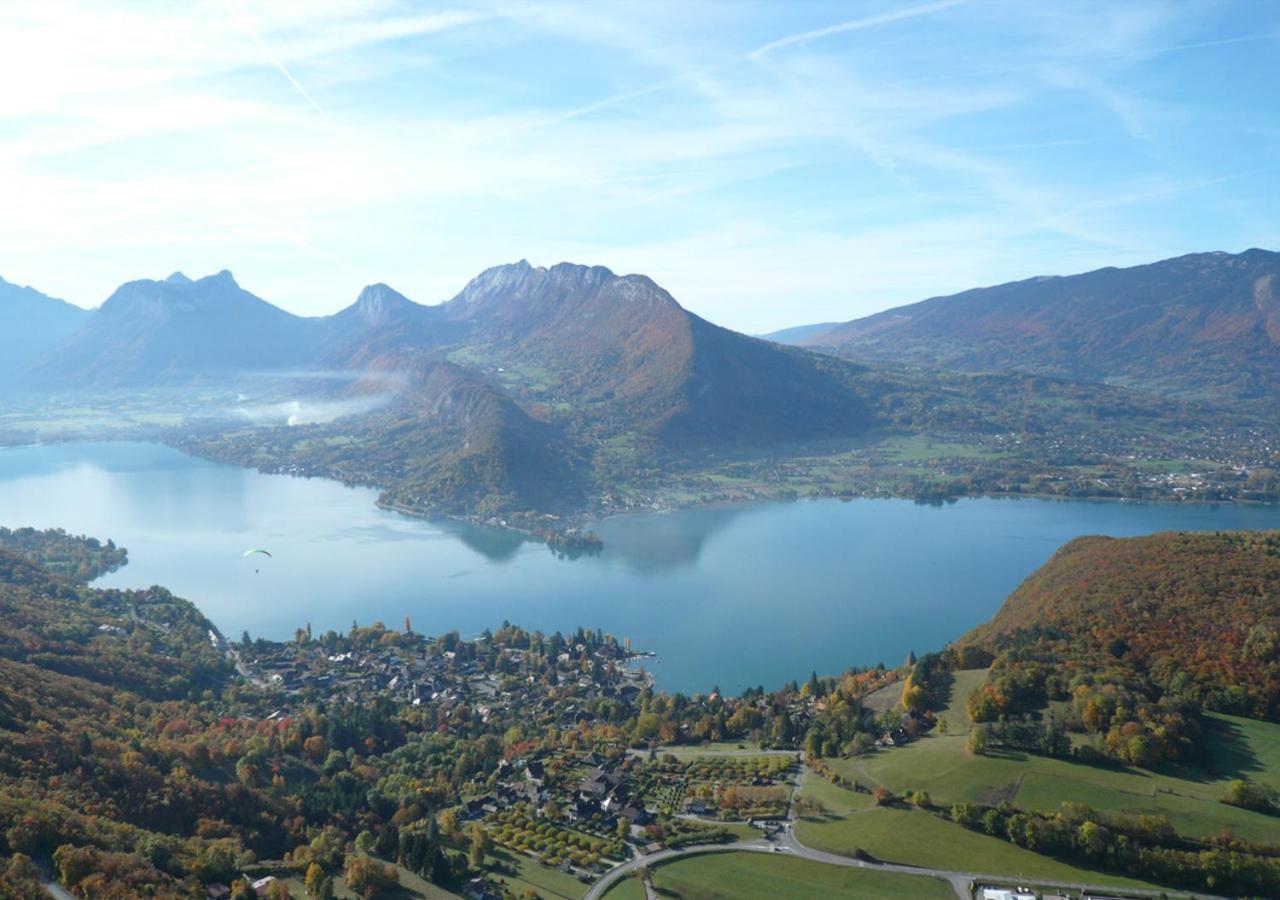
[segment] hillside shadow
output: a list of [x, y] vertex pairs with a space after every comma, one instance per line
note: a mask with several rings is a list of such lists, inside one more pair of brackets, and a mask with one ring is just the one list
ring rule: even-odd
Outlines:
[[1204, 717], [1205, 731], [1203, 738], [1208, 749], [1203, 768], [1182, 776], [1189, 780], [1210, 781], [1219, 778], [1248, 779], [1255, 775], [1266, 771], [1249, 747], [1243, 728], [1236, 723], [1223, 719]]

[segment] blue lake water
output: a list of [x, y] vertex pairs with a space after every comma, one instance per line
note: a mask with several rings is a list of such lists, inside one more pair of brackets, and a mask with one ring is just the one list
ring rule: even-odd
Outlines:
[[[972, 499], [937, 508], [898, 500], [827, 501], [716, 508], [613, 518], [595, 526], [607, 545], [600, 556], [568, 560], [516, 535], [454, 523], [416, 520], [375, 508], [375, 492], [325, 481], [268, 475], [198, 460], [161, 446], [133, 443], [78, 443], [0, 450], [0, 525], [54, 527], [114, 540], [129, 550], [130, 564], [98, 583], [125, 588], [161, 584], [194, 601], [225, 633], [285, 638], [307, 622], [317, 632], [380, 620], [397, 629], [408, 614], [416, 631], [434, 634], [456, 629], [468, 637], [505, 620], [546, 631], [597, 627], [660, 655], [651, 667], [663, 688], [688, 691], [773, 686], [817, 672], [836, 673], [851, 665], [897, 664], [911, 651], [935, 649], [988, 618], [1015, 587], [1065, 541], [1082, 534], [1132, 535], [1172, 529], [1278, 528], [1280, 508]], [[267, 548], [274, 558], [242, 559], [251, 547]]]

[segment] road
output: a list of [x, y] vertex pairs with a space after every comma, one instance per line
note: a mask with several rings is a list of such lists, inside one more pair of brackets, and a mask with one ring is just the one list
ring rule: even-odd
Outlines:
[[56, 900], [78, 900], [72, 894], [55, 881], [50, 878], [47, 873], [42, 873], [43, 885], [47, 893]]
[[[1026, 883], [1028, 879], [988, 873], [963, 872], [859, 860], [806, 847], [797, 838], [793, 811], [790, 807], [780, 839], [774, 842], [763, 839], [727, 844], [694, 846], [673, 850], [665, 850], [646, 856], [639, 857], [616, 867], [601, 877], [584, 896], [584, 900], [600, 900], [611, 886], [637, 869], [656, 865], [672, 859], [708, 853], [735, 851], [771, 853], [784, 853], [814, 862], [879, 871], [939, 878], [948, 882], [961, 900], [972, 900], [969, 885], [974, 882], [992, 884]], [[1116, 888], [1102, 885], [1052, 881], [1038, 878], [1029, 880], [1038, 885], [1107, 894], [1116, 892]], [[1157, 898], [1168, 893], [1156, 890], [1123, 889], [1124, 896]], [[1227, 900], [1206, 894], [1191, 894], [1197, 900]], [[796, 784], [801, 786], [808, 770], [803, 764]]]

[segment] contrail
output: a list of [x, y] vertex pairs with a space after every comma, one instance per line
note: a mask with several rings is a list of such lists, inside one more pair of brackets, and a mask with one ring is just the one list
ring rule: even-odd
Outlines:
[[791, 35], [775, 40], [760, 47], [750, 53], [748, 58], [759, 59], [775, 50], [837, 34], [865, 29], [934, 13], [968, 2], [968, 0], [940, 0], [936, 2], [928, 3], [835, 24], [827, 27]]
[[846, 32], [861, 30], [934, 13], [970, 2], [970, 0], [937, 0], [932, 2], [833, 25], [776, 39], [726, 63], [683, 74], [634, 90], [618, 94], [575, 108], [555, 117], [551, 122], [556, 123], [590, 114], [615, 105], [685, 84], [699, 76], [711, 74], [735, 67], [747, 61], [757, 61], [775, 50]]
[[223, 0], [224, 5], [233, 20], [255, 43], [267, 58], [283, 75], [307, 102], [326, 122], [330, 121], [328, 115], [295, 77], [290, 72], [281, 60], [263, 40], [248, 20], [244, 18], [231, 0]]

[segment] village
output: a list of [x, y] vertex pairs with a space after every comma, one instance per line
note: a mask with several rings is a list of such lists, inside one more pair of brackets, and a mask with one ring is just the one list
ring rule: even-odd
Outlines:
[[[446, 832], [477, 835], [493, 850], [483, 876], [470, 879], [465, 894], [480, 900], [514, 896], [510, 884], [538, 883], [540, 871], [589, 885], [621, 866], [637, 863], [650, 855], [697, 845], [780, 840], [793, 811], [793, 800], [804, 771], [802, 750], [795, 738], [781, 743], [699, 740], [688, 723], [667, 723], [644, 741], [615, 728], [643, 713], [655, 696], [652, 676], [639, 665], [653, 655], [633, 650], [628, 641], [581, 630], [569, 637], [528, 635], [508, 627], [464, 641], [456, 633], [433, 639], [414, 633], [407, 619], [402, 632], [377, 626], [315, 636], [304, 626], [292, 642], [241, 641], [224, 645], [242, 676], [270, 698], [265, 721], [285, 723], [315, 704], [384, 704], [415, 711], [454, 733], [502, 733], [517, 721], [528, 731], [561, 734], [556, 743], [530, 744], [529, 753], [507, 753], [469, 780], [442, 818]], [[878, 736], [866, 744], [888, 747], [908, 742], [928, 726], [917, 712], [891, 711], [880, 717]], [[812, 717], [826, 713], [827, 699], [811, 696], [807, 686], [790, 694], [786, 712], [798, 736]], [[731, 705], [747, 720], [769, 707], [767, 697], [722, 700], [715, 693], [692, 702]]]

